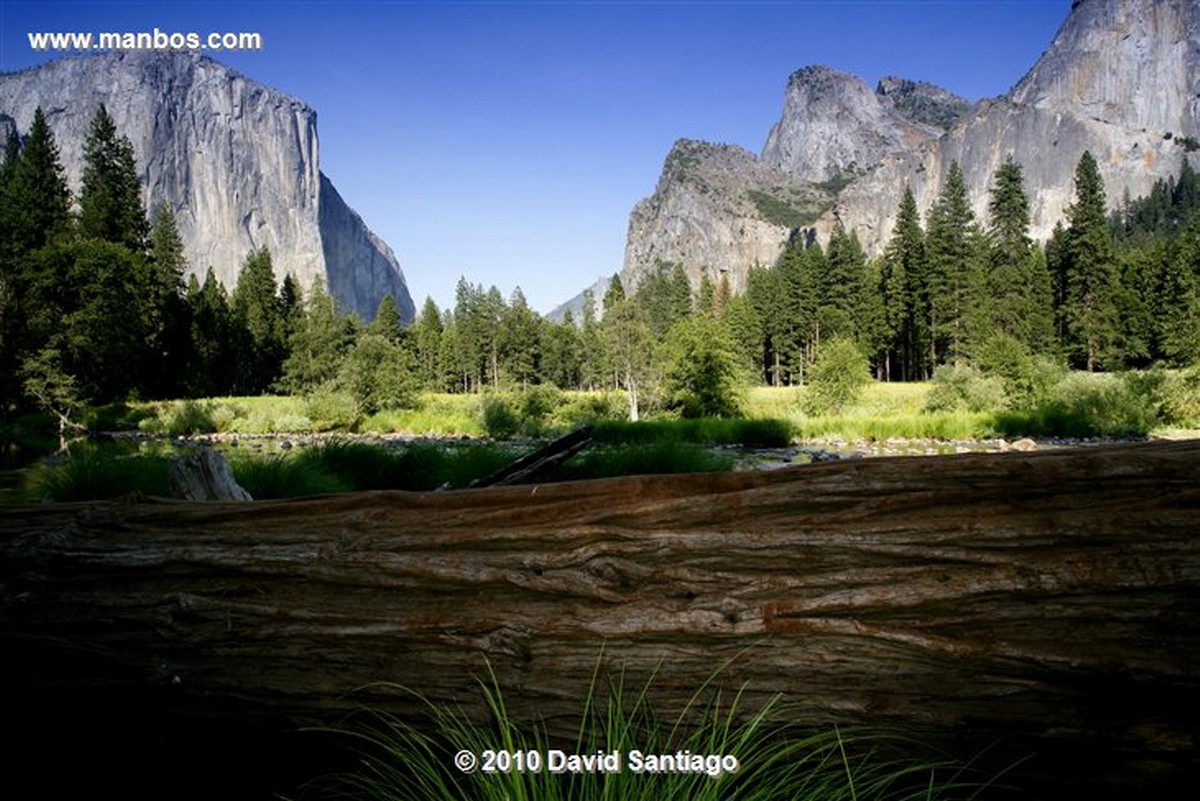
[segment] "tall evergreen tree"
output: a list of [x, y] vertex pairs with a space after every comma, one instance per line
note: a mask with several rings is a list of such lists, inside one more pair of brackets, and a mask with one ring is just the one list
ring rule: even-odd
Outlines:
[[202, 286], [193, 275], [189, 278], [187, 294], [188, 316], [190, 323], [191, 352], [185, 383], [186, 393], [193, 397], [228, 395], [233, 391], [235, 372], [236, 328], [225, 288], [216, 278], [210, 266]]
[[322, 277], [316, 276], [303, 306], [303, 312], [298, 317], [288, 343], [288, 355], [282, 366], [281, 389], [294, 394], [308, 394], [336, 379], [351, 342], [343, 317], [338, 310], [336, 301], [327, 291]]
[[1159, 326], [1158, 342], [1161, 353], [1174, 364], [1183, 365], [1200, 363], [1200, 210], [1196, 210], [1180, 236], [1172, 243], [1171, 254], [1163, 263], [1159, 282], [1157, 307]]
[[3, 182], [0, 186], [0, 228], [4, 236], [0, 244], [5, 262], [28, 254], [67, 233], [70, 223], [70, 194], [57, 145], [40, 106], [36, 109], [30, 129], [21, 146], [14, 137], [6, 150]]
[[123, 245], [136, 254], [146, 250], [149, 232], [149, 225], [141, 197], [141, 191], [132, 144], [127, 137], [118, 135], [114, 122], [102, 104], [94, 116], [84, 147], [84, 168], [79, 199], [79, 228], [81, 236]]
[[983, 288], [979, 260], [979, 236], [974, 214], [971, 208], [963, 175], [957, 162], [952, 162], [940, 195], [930, 213], [926, 234], [926, 253], [928, 265], [929, 325], [931, 336], [931, 362], [936, 364], [947, 358], [957, 361], [966, 356], [971, 332], [975, 322], [972, 318], [980, 299], [976, 293]]
[[886, 338], [886, 352], [884, 364], [885, 379], [917, 380], [928, 375], [924, 368], [926, 351], [924, 322], [928, 317], [925, 294], [925, 261], [924, 238], [915, 198], [907, 186], [898, 210], [895, 228], [885, 251], [881, 271], [879, 290], [884, 304], [883, 330]]
[[427, 297], [417, 318], [412, 327], [419, 383], [424, 389], [433, 390], [442, 389], [441, 344], [443, 327], [442, 322], [442, 315], [435, 302], [431, 297]]
[[236, 391], [245, 394], [258, 394], [273, 386], [280, 376], [286, 352], [286, 344], [283, 339], [283, 323], [272, 260], [268, 249], [264, 246], [247, 255], [231, 298], [231, 309], [243, 341], [238, 353]]
[[988, 233], [990, 270], [987, 277], [987, 288], [992, 328], [1021, 342], [1033, 351], [1045, 351], [1049, 346], [1053, 329], [1052, 306], [1050, 278], [1041, 259], [1037, 258], [1029, 232], [1030, 208], [1021, 167], [1010, 158], [999, 169], [994, 177], [989, 204], [990, 226]]
[[584, 356], [582, 334], [571, 310], [567, 309], [561, 322], [550, 324], [545, 336], [542, 376], [544, 380], [561, 389], [577, 389], [583, 385], [583, 370]]
[[82, 396], [98, 403], [125, 398], [132, 392], [144, 395], [149, 389], [146, 365], [153, 363], [148, 344], [154, 340], [145, 309], [149, 269], [144, 258], [117, 244], [92, 239], [75, 242], [62, 242], [39, 249], [31, 257], [36, 276], [30, 292], [29, 321], [40, 347], [48, 347], [61, 353], [63, 371], [76, 379]]
[[405, 332], [397, 305], [391, 293], [386, 293], [377, 306], [374, 319], [368, 327], [368, 331], [382, 336], [394, 344], [399, 344]]
[[1108, 224], [1104, 186], [1096, 160], [1089, 151], [1085, 151], [1078, 164], [1075, 175], [1075, 201], [1067, 211], [1068, 226], [1066, 239], [1065, 300], [1065, 319], [1069, 350], [1078, 365], [1091, 372], [1113, 360], [1119, 330], [1115, 297], [1118, 284], [1111, 232]]
[[3, 163], [0, 167], [0, 415], [19, 397], [17, 369], [25, 356], [46, 344], [32, 339], [27, 319], [32, 312], [30, 294], [37, 272], [30, 259], [34, 252], [63, 237], [68, 231], [70, 198], [56, 143], [40, 107], [35, 112], [32, 125], [22, 148], [15, 134], [7, 141]]
[[819, 289], [819, 303], [816, 316], [818, 329], [815, 344], [819, 348], [820, 342], [840, 336], [856, 338], [863, 332], [866, 294], [869, 290], [866, 281], [866, 258], [856, 234], [848, 232], [840, 225], [833, 230], [825, 255], [825, 269], [822, 274]]
[[174, 397], [185, 391], [184, 379], [192, 344], [190, 333], [189, 309], [185, 296], [185, 276], [187, 265], [182, 242], [169, 206], [163, 205], [156, 213], [150, 236], [150, 250], [155, 292], [152, 303], [151, 328], [154, 337], [149, 344], [156, 364], [148, 371], [152, 377], [151, 393], [161, 397]]
[[507, 378], [524, 389], [537, 382], [542, 353], [541, 330], [538, 317], [529, 306], [521, 289], [517, 286], [511, 294], [509, 302], [503, 313], [499, 341], [503, 372]]

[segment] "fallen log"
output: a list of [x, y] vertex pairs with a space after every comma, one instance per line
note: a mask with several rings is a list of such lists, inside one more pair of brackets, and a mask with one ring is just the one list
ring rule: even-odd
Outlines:
[[956, 748], [990, 747], [1003, 759], [1033, 755], [1020, 769], [1026, 798], [1113, 787], [1172, 798], [1194, 791], [1200, 759], [1200, 441], [992, 455], [862, 460], [766, 472], [647, 477], [432, 493], [374, 492], [285, 501], [196, 503], [146, 498], [8, 510], [0, 520], [0, 641], [6, 702], [35, 708], [64, 691], [92, 703], [144, 696], [186, 714], [278, 718], [295, 725], [327, 723], [364, 704], [409, 715], [420, 705], [389, 682], [480, 712], [477, 680], [490, 662], [514, 714], [560, 720], [569, 728], [599, 658], [634, 679], [656, 672], [655, 691], [664, 708], [678, 707], [727, 659], [723, 683], [744, 689], [748, 707], [782, 691], [805, 722], [897, 729]]

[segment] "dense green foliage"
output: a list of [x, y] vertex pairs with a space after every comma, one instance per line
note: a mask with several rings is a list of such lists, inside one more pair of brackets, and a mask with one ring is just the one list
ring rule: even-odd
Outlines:
[[[631, 286], [615, 275], [600, 304], [589, 295], [581, 315], [553, 323], [532, 310], [518, 287], [506, 299], [498, 289], [459, 280], [452, 309], [427, 299], [411, 326], [403, 327], [394, 298], [384, 298], [369, 326], [340, 308], [320, 280], [305, 288], [263, 248], [247, 254], [232, 290], [186, 262], [171, 208], [157, 209], [151, 226], [143, 208], [131, 146], [101, 106], [84, 147], [85, 167], [75, 214], [55, 143], [39, 110], [24, 140], [8, 141], [0, 174], [0, 414], [9, 418], [35, 406], [67, 423], [89, 405], [140, 398], [193, 398], [285, 392], [304, 398], [302, 417], [313, 428], [346, 427], [413, 407], [420, 392], [478, 393], [600, 390], [623, 394], [626, 416], [729, 417], [740, 413], [747, 386], [811, 386], [806, 411], [827, 415], [853, 398], [833, 378], [869, 374], [882, 381], [922, 381], [939, 374], [940, 403], [947, 409], [978, 406], [965, 367], [1003, 388], [989, 405], [1008, 411], [1037, 409], [1062, 366], [1091, 371], [1186, 367], [1200, 359], [1200, 179], [1185, 160], [1177, 177], [1110, 213], [1095, 158], [1084, 152], [1075, 171], [1075, 198], [1051, 239], [1042, 247], [1030, 239], [1030, 205], [1021, 168], [1009, 160], [994, 175], [985, 219], [976, 219], [959, 165], [952, 163], [924, 222], [911, 192], [905, 192], [887, 248], [869, 260], [853, 230], [837, 225], [823, 247], [798, 229], [774, 265], [755, 265], [736, 294], [729, 275], [666, 262]], [[495, 399], [475, 425], [505, 435], [535, 435], [553, 426]], [[830, 351], [849, 355], [849, 342], [867, 365], [828, 367]]]

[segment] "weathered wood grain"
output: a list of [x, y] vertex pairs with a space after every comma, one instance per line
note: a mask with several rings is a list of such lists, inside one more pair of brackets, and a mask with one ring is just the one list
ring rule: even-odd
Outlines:
[[152, 691], [183, 711], [281, 715], [294, 723], [325, 722], [363, 703], [412, 712], [412, 699], [385, 686], [398, 683], [438, 700], [477, 704], [477, 680], [490, 660], [516, 714], [572, 719], [600, 654], [608, 665], [642, 677], [656, 670], [660, 703], [679, 705], [727, 659], [723, 682], [746, 689], [748, 704], [783, 691], [808, 723], [870, 723], [964, 745], [999, 743], [1002, 755], [1035, 753], [1030, 775], [1157, 788], [1161, 795], [1198, 777], [1200, 667], [1200, 442], [1184, 442], [1017, 454], [870, 460], [814, 465], [768, 473], [651, 477], [436, 493], [377, 492], [279, 502], [194, 503], [153, 499], [8, 510], [0, 521], [0, 638], [6, 684], [28, 698], [83, 684]]

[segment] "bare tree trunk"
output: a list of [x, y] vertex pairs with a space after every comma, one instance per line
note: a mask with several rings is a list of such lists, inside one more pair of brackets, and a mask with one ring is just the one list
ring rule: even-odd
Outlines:
[[801, 721], [894, 727], [952, 749], [992, 745], [995, 756], [1035, 756], [1015, 775], [1051, 797], [1069, 787], [1131, 787], [1158, 799], [1195, 784], [1200, 769], [1200, 536], [1200, 443], [1186, 442], [1016, 454], [873, 460], [815, 465], [773, 472], [651, 477], [436, 493], [376, 492], [277, 502], [193, 503], [152, 499], [11, 509], [0, 520], [3, 692], [34, 705], [71, 686], [94, 694], [152, 692], [184, 711], [279, 715], [296, 722], [328, 721], [363, 703], [416, 713], [412, 699], [377, 683], [392, 682], [480, 711], [476, 680], [490, 660], [517, 716], [541, 716], [570, 726], [598, 658], [636, 678], [658, 670], [659, 701], [668, 709], [686, 700], [724, 660], [733, 660], [721, 678], [751, 705], [781, 691], [798, 704]]

